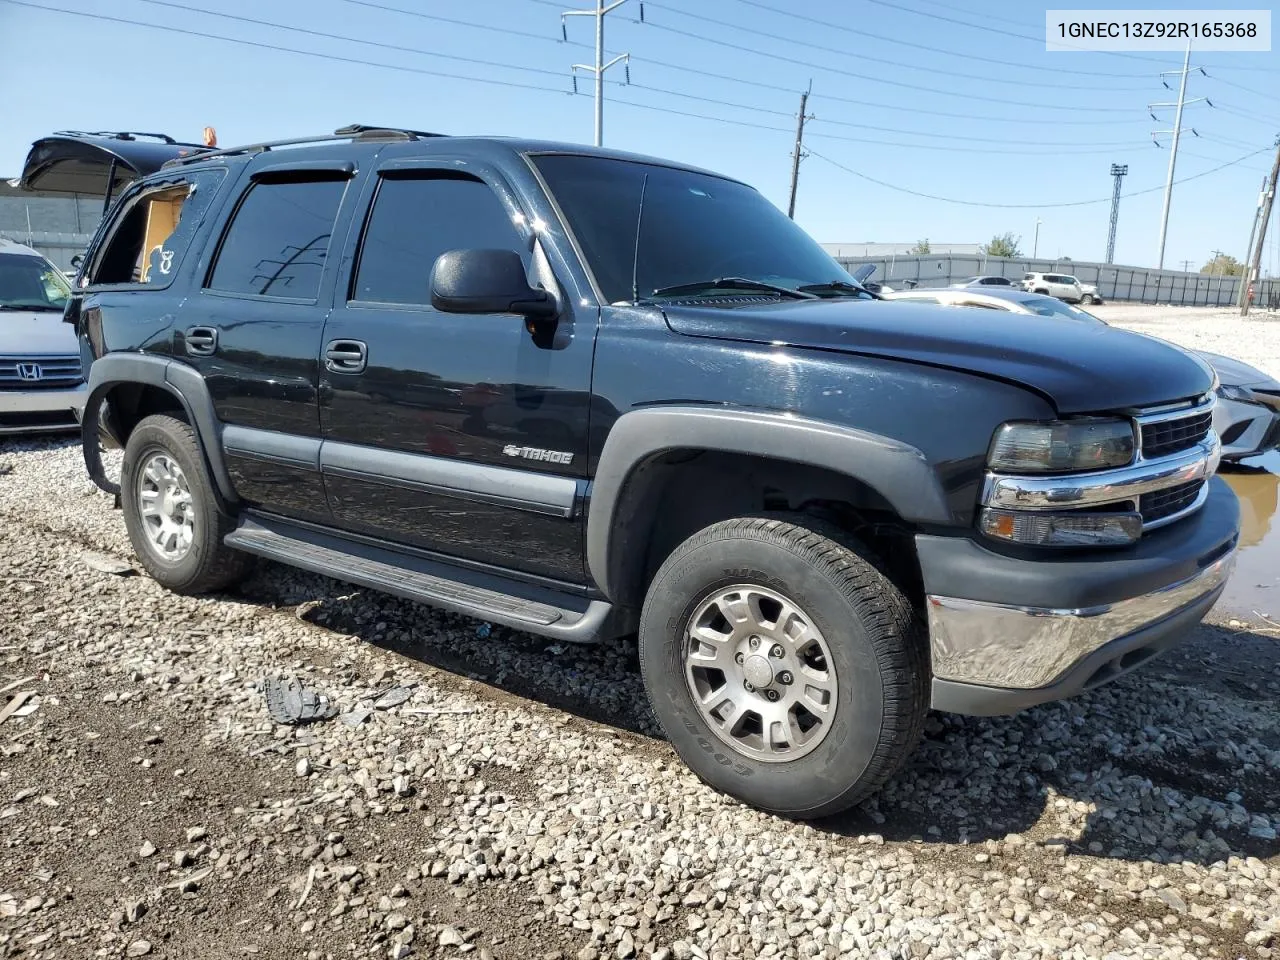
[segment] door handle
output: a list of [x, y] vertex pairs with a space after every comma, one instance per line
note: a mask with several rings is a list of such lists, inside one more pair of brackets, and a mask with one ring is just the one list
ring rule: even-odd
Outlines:
[[217, 348], [218, 337], [216, 328], [198, 326], [187, 329], [184, 335], [186, 352], [190, 355], [199, 356], [209, 356], [214, 354]]
[[355, 340], [333, 340], [326, 345], [324, 357], [326, 369], [335, 373], [354, 374], [363, 373], [367, 364], [367, 346], [364, 342]]

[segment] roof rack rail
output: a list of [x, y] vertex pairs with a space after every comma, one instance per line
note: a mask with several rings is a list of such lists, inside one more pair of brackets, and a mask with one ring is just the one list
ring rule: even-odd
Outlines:
[[390, 127], [380, 127], [358, 124], [353, 124], [338, 129], [332, 134], [319, 135], [250, 144], [230, 148], [211, 150], [169, 160], [163, 166], [168, 167], [203, 161], [214, 157], [253, 153], [267, 152], [278, 147], [295, 146], [336, 141], [367, 140], [415, 140], [423, 138], [446, 136], [441, 134]]
[[97, 137], [106, 139], [129, 140], [136, 140], [140, 138], [154, 139], [170, 145], [185, 145], [196, 146], [196, 144], [181, 143], [168, 135], [163, 134], [132, 131], [83, 131], [63, 130], [54, 132], [51, 136]]

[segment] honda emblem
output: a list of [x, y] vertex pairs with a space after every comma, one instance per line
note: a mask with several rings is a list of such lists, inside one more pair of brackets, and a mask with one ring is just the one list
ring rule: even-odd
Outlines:
[[37, 381], [41, 379], [44, 374], [40, 365], [36, 363], [17, 363], [17, 374], [20, 379], [26, 381]]

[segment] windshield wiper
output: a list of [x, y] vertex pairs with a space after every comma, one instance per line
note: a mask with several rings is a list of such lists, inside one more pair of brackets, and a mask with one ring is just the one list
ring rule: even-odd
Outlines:
[[0, 311], [29, 312], [55, 312], [62, 313], [65, 307], [60, 307], [49, 304], [0, 304]]
[[794, 299], [813, 299], [817, 295], [790, 288], [761, 281], [735, 277], [725, 277], [712, 280], [674, 285], [655, 289], [650, 297], [673, 296], [696, 293], [700, 291], [719, 289], [736, 289], [769, 292]]
[[875, 294], [858, 284], [846, 281], [836, 280], [828, 282], [801, 285], [797, 289], [802, 292], [819, 293], [834, 293], [840, 295], [860, 296], [866, 294], [871, 297], [875, 297]]

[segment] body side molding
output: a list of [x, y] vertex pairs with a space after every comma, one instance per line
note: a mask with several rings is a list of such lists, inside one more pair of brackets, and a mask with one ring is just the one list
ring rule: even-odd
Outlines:
[[664, 451], [688, 449], [748, 454], [822, 467], [854, 478], [872, 487], [907, 521], [947, 525], [953, 520], [930, 463], [918, 448], [892, 439], [851, 428], [782, 413], [682, 405], [635, 409], [619, 417], [607, 436], [593, 482], [587, 521], [587, 566], [593, 580], [605, 596], [613, 599], [618, 585], [610, 582], [610, 547], [620, 503], [633, 470]]

